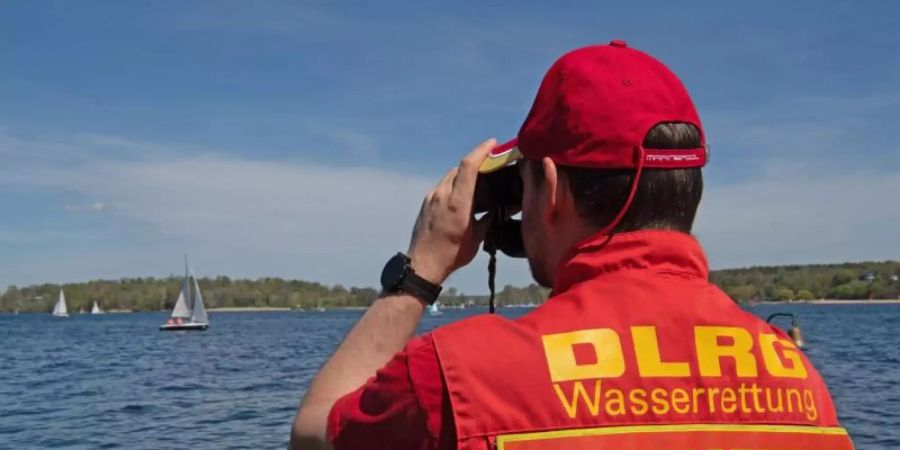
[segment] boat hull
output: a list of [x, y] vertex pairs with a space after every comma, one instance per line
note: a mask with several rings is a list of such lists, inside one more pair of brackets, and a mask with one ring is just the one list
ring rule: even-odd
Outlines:
[[202, 331], [207, 330], [208, 324], [187, 323], [179, 325], [175, 324], [165, 324], [160, 326], [159, 329], [161, 331]]

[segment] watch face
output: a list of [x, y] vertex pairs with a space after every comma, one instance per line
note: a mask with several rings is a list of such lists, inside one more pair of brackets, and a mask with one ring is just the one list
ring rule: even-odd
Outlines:
[[388, 261], [383, 270], [381, 277], [381, 284], [383, 289], [389, 292], [395, 290], [403, 280], [408, 269], [409, 259], [401, 254], [397, 254]]

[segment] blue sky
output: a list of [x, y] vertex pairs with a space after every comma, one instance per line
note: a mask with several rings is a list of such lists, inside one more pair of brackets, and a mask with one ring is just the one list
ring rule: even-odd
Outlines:
[[[713, 152], [696, 234], [706, 248], [713, 267], [893, 259], [900, 253], [900, 144], [892, 132], [900, 121], [900, 7], [896, 2], [725, 2], [628, 4], [592, 2], [436, 2], [252, 2], [11, 1], [0, 3], [0, 211], [0, 285], [171, 274], [179, 271], [181, 253], [188, 251], [199, 274], [257, 277], [271, 275], [354, 285], [375, 285], [383, 260], [405, 246], [421, 197], [448, 167], [485, 137], [512, 137], [523, 120], [545, 69], [563, 52], [584, 45], [621, 38], [661, 59], [683, 79], [698, 106]], [[454, 275], [450, 283], [467, 292], [484, 292], [484, 260]], [[499, 284], [530, 282], [522, 262], [502, 260]]]

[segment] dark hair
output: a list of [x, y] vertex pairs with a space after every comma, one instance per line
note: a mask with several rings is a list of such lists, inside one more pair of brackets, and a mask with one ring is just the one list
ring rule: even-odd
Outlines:
[[[621, 232], [645, 229], [660, 229], [690, 232], [702, 194], [703, 184], [701, 168], [684, 169], [643, 169], [633, 201], [625, 215], [614, 231]], [[559, 166], [559, 171], [568, 181], [579, 215], [591, 224], [601, 228], [607, 226], [621, 210], [627, 198], [635, 172], [633, 169], [609, 170], [567, 166]], [[663, 149], [685, 149], [701, 147], [702, 142], [700, 131], [693, 124], [682, 123], [661, 123], [650, 129], [643, 142], [644, 148]], [[541, 163], [533, 161], [529, 163], [534, 178], [538, 184], [543, 181], [543, 168]]]

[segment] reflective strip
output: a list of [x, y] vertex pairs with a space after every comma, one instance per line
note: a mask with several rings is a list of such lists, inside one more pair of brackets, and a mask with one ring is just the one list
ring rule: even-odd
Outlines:
[[681, 449], [726, 449], [765, 448], [769, 450], [801, 450], [812, 449], [853, 450], [847, 431], [839, 427], [824, 427], [760, 425], [691, 424], [687, 425], [645, 425], [591, 428], [517, 434], [497, 436], [497, 450], [596, 450], [606, 448], [623, 450], [652, 448]]

